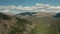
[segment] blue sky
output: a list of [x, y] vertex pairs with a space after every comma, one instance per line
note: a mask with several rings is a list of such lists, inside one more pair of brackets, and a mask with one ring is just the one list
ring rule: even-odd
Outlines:
[[22, 6], [31, 6], [36, 4], [37, 3], [48, 4], [56, 6], [58, 6], [56, 5], [60, 6], [60, 0], [0, 0], [0, 5], [3, 6], [13, 5], [17, 6], [21, 5]]

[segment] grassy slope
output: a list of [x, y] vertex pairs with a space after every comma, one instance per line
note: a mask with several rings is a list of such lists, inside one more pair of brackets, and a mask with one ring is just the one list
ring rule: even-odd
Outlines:
[[[26, 29], [27, 25], [26, 27], [27, 24], [31, 25], [31, 22], [29, 22], [23, 19], [15, 18], [17, 19], [16, 23], [15, 23], [9, 27], [12, 28], [9, 30], [12, 30], [8, 33], [11, 34], [26, 34], [23, 32], [27, 30]], [[28, 33], [28, 30], [27, 31]]]
[[[47, 18], [46, 17], [40, 17], [40, 18], [38, 18], [38, 20], [37, 20], [37, 24], [34, 29], [32, 29], [32, 31], [30, 32], [30, 34], [60, 34], [58, 30], [58, 23], [60, 23], [60, 21], [58, 21], [58, 19], [57, 20], [51, 17]], [[60, 20], [60, 19], [59, 20]], [[59, 25], [60, 25], [60, 24]]]

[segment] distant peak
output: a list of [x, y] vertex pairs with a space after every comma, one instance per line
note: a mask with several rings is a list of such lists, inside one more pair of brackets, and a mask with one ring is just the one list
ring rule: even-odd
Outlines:
[[58, 13], [53, 17], [57, 18], [60, 18], [60, 13]]
[[31, 15], [36, 14], [36, 12], [22, 12], [24, 13], [20, 13], [16, 15], [21, 15], [25, 16], [26, 15], [33, 16]]

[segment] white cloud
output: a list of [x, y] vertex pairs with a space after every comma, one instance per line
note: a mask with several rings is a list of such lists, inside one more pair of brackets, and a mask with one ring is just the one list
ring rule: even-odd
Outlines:
[[24, 6], [26, 7], [20, 6], [0, 6], [0, 13], [3, 8], [3, 11], [1, 12], [9, 12], [14, 10], [18, 10], [21, 11], [19, 10], [25, 11], [23, 10], [28, 11], [33, 11], [37, 12], [41, 11], [50, 12], [48, 11], [53, 12], [60, 12], [60, 6], [52, 6], [48, 4], [44, 4], [36, 3], [36, 5], [34, 6]]
[[38, 3], [36, 3], [36, 5], [41, 5]]
[[8, 10], [4, 10], [0, 11], [0, 12], [7, 13], [11, 11]]

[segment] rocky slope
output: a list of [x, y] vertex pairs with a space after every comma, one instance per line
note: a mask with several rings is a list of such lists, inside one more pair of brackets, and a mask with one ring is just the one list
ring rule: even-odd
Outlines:
[[[60, 29], [60, 23], [59, 25], [60, 21], [59, 22], [60, 18], [59, 19], [57, 15], [60, 15], [59, 13], [49, 12], [38, 12], [34, 14], [31, 15], [33, 16], [28, 15], [22, 16], [19, 14], [20, 15], [19, 18], [26, 19], [24, 20], [30, 21], [36, 24], [34, 28], [31, 30], [29, 34], [60, 34], [59, 30], [60, 32], [59, 27]], [[56, 17], [58, 18], [55, 18]]]
[[34, 29], [35, 24], [29, 21], [16, 17], [15, 15], [11, 16], [7, 15], [3, 13], [0, 13], [0, 34], [28, 34], [33, 27]]
[[[25, 12], [23, 13], [22, 13], [14, 15], [10, 16], [12, 15], [3, 14], [5, 13], [0, 13], [0, 34], [60, 34], [60, 28], [59, 30], [60, 26], [60, 18], [58, 18], [59, 16], [60, 14], [58, 13], [44, 12]], [[56, 16], [57, 18], [55, 18]]]

